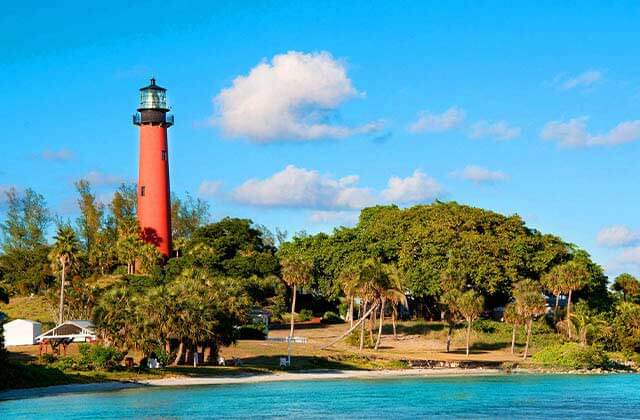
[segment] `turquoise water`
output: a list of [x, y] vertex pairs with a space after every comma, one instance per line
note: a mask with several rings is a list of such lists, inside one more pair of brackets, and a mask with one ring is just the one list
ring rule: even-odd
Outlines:
[[275, 417], [298, 418], [421, 418], [430, 417], [489, 418], [640, 418], [640, 375], [551, 375], [519, 375], [492, 377], [385, 379], [367, 380], [337, 380], [164, 388], [137, 388], [111, 392], [73, 394], [0, 402], [0, 418], [72, 419], [77, 418], [254, 418]]

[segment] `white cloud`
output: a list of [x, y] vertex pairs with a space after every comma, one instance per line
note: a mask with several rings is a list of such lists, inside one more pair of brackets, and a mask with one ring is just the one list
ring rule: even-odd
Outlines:
[[309, 219], [312, 223], [319, 224], [342, 224], [352, 226], [356, 224], [360, 214], [356, 211], [315, 211], [310, 215]]
[[204, 180], [200, 185], [198, 191], [199, 195], [203, 197], [213, 197], [217, 196], [220, 192], [222, 185], [222, 181], [212, 181]]
[[275, 55], [270, 62], [265, 61], [252, 68], [247, 76], [236, 76], [231, 87], [222, 90], [214, 100], [217, 108], [217, 115], [214, 119], [216, 124], [220, 125], [227, 136], [234, 137], [245, 137], [257, 142], [270, 142], [280, 140], [311, 140], [323, 138], [340, 138], [380, 130], [382, 122], [372, 122], [358, 127], [354, 127], [332, 124], [330, 120], [339, 105], [346, 100], [364, 95], [356, 90], [348, 77], [344, 63], [334, 59], [329, 52], [306, 53], [291, 51], [285, 54]]
[[289, 165], [283, 170], [265, 179], [252, 179], [245, 182], [232, 192], [232, 198], [239, 203], [257, 206], [274, 207], [288, 207], [318, 209], [358, 209], [373, 203], [374, 197], [370, 189], [356, 187], [360, 177], [353, 175], [338, 179], [333, 178], [327, 175], [322, 175], [318, 171], [299, 168], [293, 165]]
[[430, 177], [420, 170], [416, 170], [411, 176], [404, 178], [394, 176], [389, 179], [387, 189], [383, 190], [381, 194], [382, 198], [388, 201], [398, 203], [405, 203], [429, 201], [437, 197], [443, 190], [436, 180]]
[[421, 111], [418, 115], [418, 119], [409, 125], [408, 130], [413, 133], [434, 132], [442, 132], [450, 130], [457, 127], [464, 121], [465, 115], [465, 111], [456, 107], [452, 107], [440, 114], [434, 114], [427, 111]]
[[509, 126], [507, 122], [503, 121], [492, 122], [486, 121], [480, 121], [473, 125], [469, 134], [470, 137], [475, 139], [486, 138], [496, 138], [502, 140], [510, 140], [519, 137], [521, 134], [521, 128], [513, 126]]
[[478, 183], [492, 183], [505, 180], [508, 178], [507, 175], [500, 171], [492, 171], [486, 168], [480, 166], [474, 165], [469, 165], [462, 170], [453, 172], [452, 175], [459, 178], [466, 180], [472, 181]]
[[560, 87], [564, 90], [568, 90], [576, 88], [585, 87], [591, 86], [597, 82], [602, 79], [602, 72], [595, 70], [589, 70], [574, 76], [567, 78], [563, 81], [561, 83]]
[[640, 120], [627, 121], [620, 123], [608, 132], [603, 134], [594, 135], [589, 133], [586, 128], [587, 117], [580, 117], [571, 119], [567, 121], [552, 121], [546, 124], [541, 132], [541, 136], [543, 140], [557, 141], [561, 146], [570, 147], [610, 146], [614, 145], [627, 143], [640, 140]]
[[52, 161], [69, 161], [73, 159], [74, 155], [72, 151], [67, 149], [61, 149], [59, 150], [45, 150], [37, 155], [39, 157], [45, 160]]
[[624, 225], [615, 225], [613, 226], [605, 227], [597, 234], [597, 241], [600, 246], [615, 248], [634, 245], [640, 241], [640, 231], [635, 231]]
[[126, 182], [125, 178], [115, 175], [108, 174], [98, 171], [91, 171], [81, 179], [88, 181], [92, 186], [111, 186], [120, 184]]
[[614, 259], [611, 263], [609, 263], [607, 268], [611, 270], [615, 270], [620, 271], [631, 268], [636, 270], [640, 269], [640, 247], [634, 247], [624, 251]]

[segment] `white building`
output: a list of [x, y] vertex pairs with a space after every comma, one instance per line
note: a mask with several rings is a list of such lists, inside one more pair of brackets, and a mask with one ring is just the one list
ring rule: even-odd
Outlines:
[[41, 334], [41, 323], [34, 321], [21, 319], [17, 319], [4, 324], [4, 332], [5, 346], [30, 345], [35, 344], [37, 336]]

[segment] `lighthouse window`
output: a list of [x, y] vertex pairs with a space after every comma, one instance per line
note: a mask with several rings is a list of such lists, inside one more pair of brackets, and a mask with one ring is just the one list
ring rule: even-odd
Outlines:
[[168, 160], [167, 159], [167, 151], [165, 150], [163, 150], [161, 154], [163, 162], [164, 161]]
[[141, 186], [141, 196], [145, 196], [145, 186]]

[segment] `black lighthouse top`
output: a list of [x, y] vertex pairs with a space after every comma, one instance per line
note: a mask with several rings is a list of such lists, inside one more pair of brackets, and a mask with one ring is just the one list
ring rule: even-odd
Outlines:
[[166, 115], [169, 110], [167, 103], [166, 93], [166, 89], [157, 85], [155, 78], [151, 78], [149, 85], [140, 89], [140, 104], [137, 110], [139, 113], [134, 116], [134, 124], [139, 125], [143, 124], [162, 125], [170, 126], [173, 125], [173, 115]]

